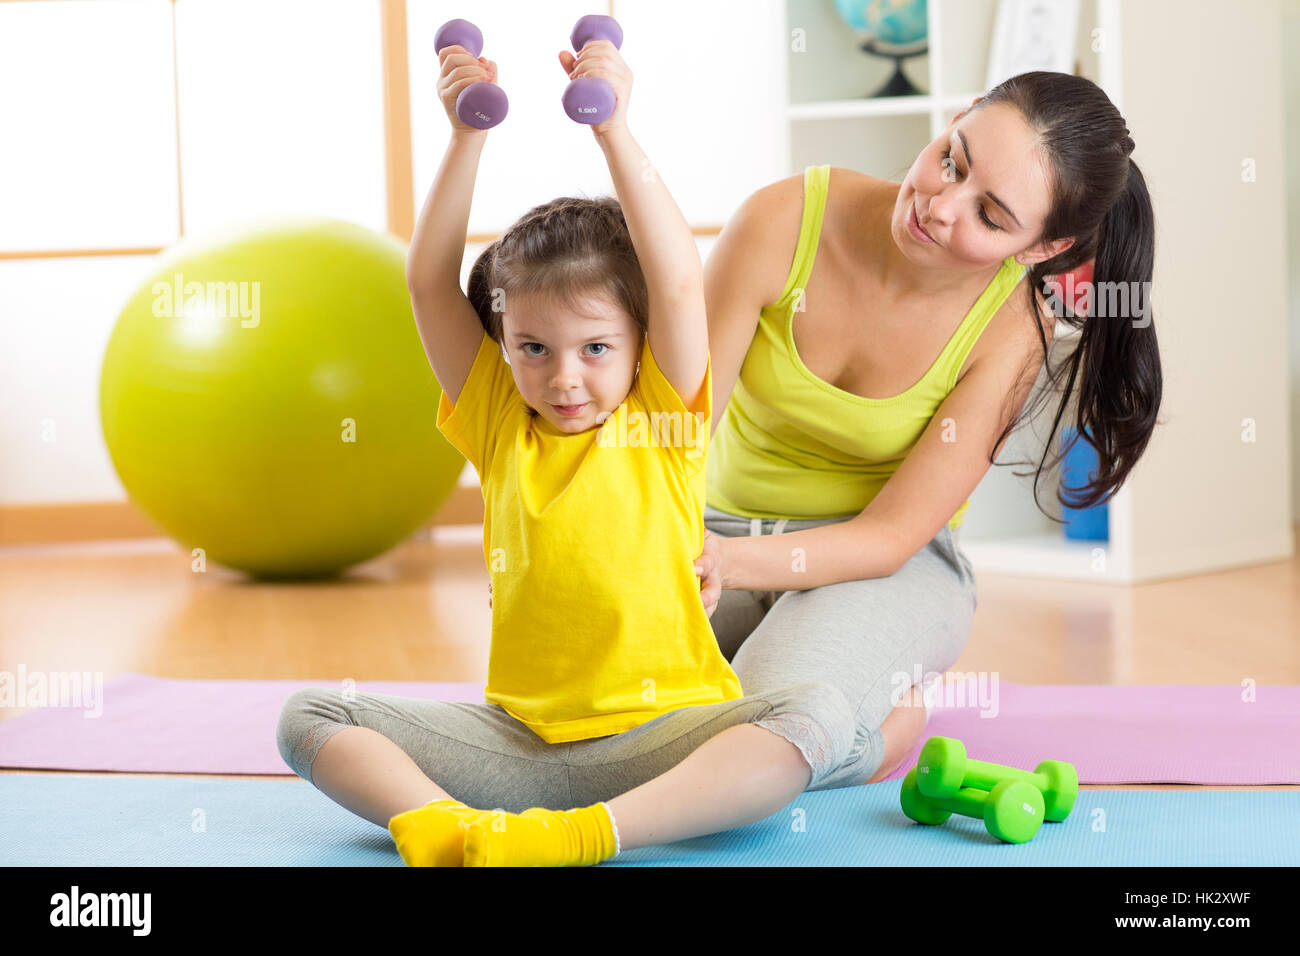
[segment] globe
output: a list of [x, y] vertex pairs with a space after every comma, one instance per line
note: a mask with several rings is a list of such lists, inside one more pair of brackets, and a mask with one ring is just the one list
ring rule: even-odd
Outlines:
[[902, 60], [928, 52], [927, 0], [835, 0], [836, 13], [852, 29], [859, 34], [859, 47], [868, 55], [893, 58], [894, 72], [888, 82], [873, 93], [868, 94], [868, 98], [917, 95], [921, 92], [907, 79], [902, 70]]
[[927, 9], [927, 0], [835, 0], [835, 7], [840, 18], [853, 29], [870, 34], [882, 52], [887, 52], [885, 47], [908, 47], [926, 39], [928, 34]]

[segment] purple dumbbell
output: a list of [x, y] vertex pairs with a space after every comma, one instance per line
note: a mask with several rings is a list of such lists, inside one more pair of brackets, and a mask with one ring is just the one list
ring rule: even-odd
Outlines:
[[[606, 80], [595, 77], [580, 77], [570, 82], [563, 95], [562, 102], [566, 113], [574, 121], [589, 125], [599, 124], [609, 118], [615, 109], [616, 99], [613, 89]], [[620, 26], [612, 17], [604, 15], [586, 15], [579, 19], [571, 34], [571, 43], [574, 51], [580, 51], [589, 41], [608, 40], [617, 48], [621, 47], [623, 33]]]
[[[507, 114], [508, 100], [503, 90], [493, 82], [481, 81], [472, 84], [463, 89], [457, 98], [456, 111], [458, 118], [467, 125], [482, 130], [490, 129], [502, 121]], [[435, 51], [439, 52], [448, 46], [462, 46], [474, 57], [479, 57], [483, 47], [483, 38], [479, 29], [473, 24], [463, 19], [454, 19], [445, 23], [438, 29], [434, 39]]]

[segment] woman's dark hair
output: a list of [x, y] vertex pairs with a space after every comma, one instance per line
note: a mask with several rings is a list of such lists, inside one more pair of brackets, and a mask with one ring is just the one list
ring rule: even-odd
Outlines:
[[487, 333], [500, 344], [502, 340], [503, 299], [515, 294], [547, 296], [576, 309], [580, 298], [594, 294], [609, 298], [632, 318], [643, 337], [648, 327], [648, 290], [619, 201], [611, 197], [590, 198], [561, 197], [531, 209], [479, 255], [470, 272], [467, 295]]
[[[1050, 464], [1056, 465], [1081, 437], [1097, 451], [1098, 465], [1088, 484], [1069, 488], [1082, 494], [1068, 501], [1059, 489], [1057, 499], [1070, 508], [1088, 508], [1108, 500], [1123, 482], [1144, 451], [1155, 426], [1162, 395], [1162, 374], [1156, 333], [1149, 304], [1154, 255], [1154, 213], [1144, 177], [1131, 158], [1135, 145], [1123, 118], [1106, 94], [1089, 79], [1060, 72], [1034, 71], [1013, 76], [992, 89], [970, 108], [974, 110], [1000, 102], [1015, 108], [1038, 139], [1052, 195], [1039, 243], [1072, 237], [1076, 240], [1062, 253], [1027, 267], [1027, 284], [1033, 316], [1042, 316], [1034, 293], [1042, 294], [1059, 320], [1080, 331], [1077, 348], [1054, 373], [1040, 322], [1036, 324], [1049, 386], [1021, 417], [1032, 418], [1067, 370], [1069, 377], [1046, 444], [1049, 450], [1077, 379], [1080, 387], [1076, 420], [1077, 435]], [[1092, 260], [1092, 304], [1085, 315], [1077, 315], [1050, 282]], [[993, 447], [997, 449], [1019, 423], [1019, 419], [1004, 430]], [[1128, 306], [1112, 315], [1106, 306], [1122, 299]], [[1047, 455], [1046, 449], [1034, 479], [1034, 498]]]

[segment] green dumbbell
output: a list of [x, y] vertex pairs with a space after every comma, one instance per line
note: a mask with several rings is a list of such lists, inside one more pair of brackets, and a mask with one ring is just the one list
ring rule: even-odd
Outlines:
[[933, 799], [950, 798], [966, 787], [990, 791], [1000, 782], [1008, 780], [1020, 781], [1033, 786], [1042, 793], [1045, 806], [1045, 820], [1052, 822], [1063, 821], [1069, 814], [1077, 797], [1078, 780], [1075, 768], [1067, 762], [1052, 760], [1041, 761], [1034, 772], [966, 758], [965, 745], [958, 739], [936, 736], [929, 739], [921, 750], [917, 765], [919, 790], [926, 796]]
[[972, 788], [961, 788], [954, 796], [946, 798], [931, 798], [919, 791], [917, 768], [912, 768], [903, 781], [900, 798], [903, 812], [910, 819], [926, 825], [941, 825], [954, 813], [984, 820], [988, 833], [1008, 843], [1022, 843], [1031, 839], [1038, 831], [1044, 821], [1044, 802], [1042, 794], [1036, 787], [1019, 780], [1002, 780], [989, 791]]

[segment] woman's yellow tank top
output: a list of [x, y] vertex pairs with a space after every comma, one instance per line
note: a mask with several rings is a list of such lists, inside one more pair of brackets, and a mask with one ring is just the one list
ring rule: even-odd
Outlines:
[[[796, 353], [792, 324], [813, 267], [828, 193], [830, 165], [807, 167], [802, 222], [794, 260], [780, 300], [762, 309], [755, 334], [710, 447], [707, 465], [707, 503], [721, 511], [752, 518], [825, 518], [859, 514], [886, 483], [920, 437], [940, 404], [955, 386], [958, 372], [987, 324], [1024, 275], [1025, 268], [1008, 256], [924, 377], [907, 390], [888, 399], [866, 398], [840, 389], [813, 375]], [[969, 503], [969, 497], [948, 522], [951, 529], [959, 528]]]

